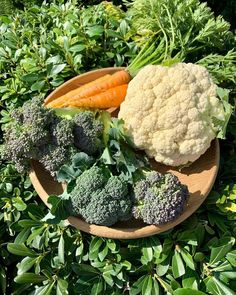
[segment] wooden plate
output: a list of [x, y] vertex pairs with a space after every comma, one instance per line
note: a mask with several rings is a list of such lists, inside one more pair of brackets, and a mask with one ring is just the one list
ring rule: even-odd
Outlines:
[[[153, 168], [160, 172], [171, 172], [178, 176], [181, 182], [187, 185], [190, 192], [190, 197], [183, 213], [175, 220], [166, 224], [157, 226], [153, 225], [148, 225], [140, 221], [133, 219], [123, 222], [117, 222], [113, 227], [100, 226], [87, 223], [80, 218], [74, 217], [69, 217], [68, 220], [70, 224], [81, 230], [97, 236], [118, 239], [133, 239], [152, 235], [163, 232], [172, 228], [183, 221], [196, 211], [206, 198], [210, 191], [214, 183], [218, 170], [220, 153], [218, 140], [213, 140], [209, 149], [204, 154], [188, 168], [184, 168], [181, 172], [172, 167], [169, 167], [152, 161]], [[62, 185], [53, 180], [49, 173], [37, 162], [32, 162], [32, 170], [30, 173], [30, 178], [35, 189], [42, 200], [48, 207], [47, 200], [48, 196], [52, 194], [60, 195], [63, 191]], [[47, 97], [46, 102], [50, 101], [73, 89], [108, 73], [112, 73], [123, 68], [106, 68], [102, 69], [96, 70], [76, 77], [68, 81], [56, 89]]]

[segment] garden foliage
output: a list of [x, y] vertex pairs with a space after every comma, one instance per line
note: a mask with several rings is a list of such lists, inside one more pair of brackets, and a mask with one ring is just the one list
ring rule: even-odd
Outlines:
[[[114, 240], [96, 237], [79, 231], [63, 222], [57, 225], [49, 224], [42, 219], [49, 212], [35, 192], [27, 175], [19, 174], [11, 163], [0, 162], [0, 294], [24, 295], [71, 294], [104, 294], [108, 295], [131, 294], [156, 295], [160, 294], [189, 295], [211, 294], [216, 295], [236, 295], [236, 230], [235, 226], [236, 214], [236, 130], [236, 118], [234, 112], [229, 124], [226, 139], [221, 145], [221, 166], [214, 188], [201, 208], [183, 223], [169, 231], [152, 237], [134, 240]], [[85, 8], [82, 1], [65, 1], [56, 0], [42, 3], [37, 1], [23, 10], [15, 10], [13, 15], [0, 15], [0, 90], [1, 126], [9, 121], [9, 111], [35, 96], [43, 98], [55, 88], [73, 76], [95, 68], [111, 66], [126, 66], [138, 52], [137, 38], [140, 38], [132, 21], [132, 15], [110, 2], [102, 2], [96, 6], [92, 0]], [[217, 47], [217, 39], [215, 45], [201, 47], [198, 57], [201, 63], [209, 67], [216, 80], [226, 85], [231, 91], [231, 102], [234, 104], [236, 78], [225, 64], [223, 56], [227, 53]], [[235, 36], [228, 31], [227, 43], [231, 68], [236, 67], [235, 54], [232, 50], [235, 46]], [[223, 25], [221, 30], [230, 30]], [[210, 56], [206, 57], [205, 48]]]

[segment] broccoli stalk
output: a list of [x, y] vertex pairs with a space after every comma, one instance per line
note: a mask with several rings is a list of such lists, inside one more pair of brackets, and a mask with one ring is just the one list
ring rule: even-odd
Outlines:
[[161, 174], [155, 171], [150, 171], [152, 172], [147, 172], [143, 179], [137, 181], [134, 187], [134, 206], [132, 210], [133, 216], [137, 219], [142, 219], [145, 223], [158, 225], [166, 223], [175, 219], [181, 214], [184, 208], [187, 199], [189, 195], [188, 189], [185, 185], [181, 184], [178, 178], [174, 175], [170, 173], [165, 174]]

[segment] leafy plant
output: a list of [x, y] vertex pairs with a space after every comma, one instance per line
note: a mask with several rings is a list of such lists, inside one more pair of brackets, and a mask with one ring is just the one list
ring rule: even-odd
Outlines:
[[[221, 143], [221, 167], [213, 190], [202, 207], [182, 224], [171, 230], [157, 236], [134, 240], [114, 240], [96, 237], [83, 233], [64, 223], [53, 225], [41, 220], [49, 211], [36, 195], [27, 176], [18, 174], [12, 164], [1, 162], [0, 169], [0, 294], [104, 294], [108, 295], [135, 294], [214, 295], [234, 295], [236, 288], [236, 251], [235, 240], [236, 236], [235, 221], [235, 188], [236, 166], [235, 130], [236, 123], [235, 111], [229, 123], [225, 141]], [[0, 16], [0, 69], [1, 125], [9, 120], [8, 111], [36, 95], [43, 97], [64, 81], [77, 74], [95, 68], [107, 66], [124, 65], [134, 57], [137, 47], [135, 40], [137, 36], [130, 30], [131, 24], [130, 18], [122, 11], [112, 10], [112, 18], [108, 11], [109, 5], [102, 3], [84, 8], [81, 1], [67, 1], [63, 5], [58, 1], [48, 1], [41, 6], [29, 7], [25, 11], [15, 12], [13, 16]], [[215, 47], [207, 46], [208, 59], [207, 63], [212, 71], [217, 71], [217, 77], [221, 78], [225, 68], [224, 60], [228, 59], [228, 65], [234, 69], [234, 53], [228, 53], [224, 59]], [[230, 100], [234, 104], [235, 94], [235, 79], [232, 75], [233, 71], [224, 76], [231, 89]], [[228, 42], [229, 49], [234, 49], [234, 43]], [[213, 57], [217, 54], [217, 60]]]

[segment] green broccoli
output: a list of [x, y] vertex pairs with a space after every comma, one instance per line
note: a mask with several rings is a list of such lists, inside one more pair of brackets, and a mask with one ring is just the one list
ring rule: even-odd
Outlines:
[[29, 168], [29, 159], [36, 159], [40, 153], [41, 155], [42, 145], [48, 145], [50, 140], [49, 127], [50, 122], [51, 123], [53, 114], [51, 110], [45, 110], [41, 105], [41, 101], [38, 99], [34, 99], [30, 102], [25, 103], [23, 107], [17, 109], [12, 112], [12, 121], [4, 127], [4, 132], [4, 136], [3, 136], [5, 143], [2, 148], [1, 153], [3, 158], [14, 162], [18, 171], [22, 172]]
[[61, 166], [70, 162], [72, 155], [80, 151], [92, 154], [97, 151], [101, 143], [99, 137], [101, 137], [103, 130], [103, 123], [97, 119], [95, 113], [91, 111], [82, 111], [69, 119], [58, 116], [56, 110], [46, 108], [42, 105], [42, 101], [36, 97], [30, 101], [28, 101], [21, 107], [12, 112], [12, 119], [10, 123], [5, 126], [3, 138], [5, 142], [1, 149], [1, 154], [2, 158], [13, 162], [19, 172], [24, 172], [30, 168], [30, 159], [38, 160], [51, 174], [55, 178]]
[[174, 175], [170, 173], [165, 174], [161, 174], [155, 171], [151, 171], [146, 173], [144, 179], [137, 181], [134, 187], [134, 206], [132, 210], [133, 216], [137, 219], [142, 219], [145, 223], [159, 225], [173, 220], [179, 216], [182, 212], [189, 194], [188, 190], [186, 186], [180, 183], [179, 179]]
[[95, 113], [91, 111], [84, 111], [75, 115], [73, 119], [75, 125], [74, 130], [75, 141], [74, 142], [75, 146], [80, 150], [90, 155], [94, 154], [99, 148], [101, 144], [101, 140], [100, 139], [102, 135], [104, 127], [102, 122], [99, 120], [95, 118]]
[[75, 216], [80, 215], [84, 218], [86, 222], [96, 224], [109, 226], [114, 224], [119, 220], [125, 220], [131, 218], [132, 198], [128, 193], [128, 186], [121, 176], [111, 176], [105, 169], [94, 166], [81, 174], [77, 179], [75, 187], [70, 193], [70, 198], [71, 202], [70, 209], [70, 213]]

